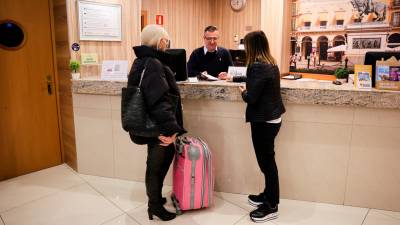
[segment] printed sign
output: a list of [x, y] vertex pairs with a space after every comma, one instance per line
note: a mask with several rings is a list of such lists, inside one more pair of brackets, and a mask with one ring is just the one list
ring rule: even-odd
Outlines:
[[356, 88], [361, 89], [368, 89], [372, 87], [372, 66], [370, 65], [355, 65], [355, 74], [354, 83]]
[[102, 64], [102, 68], [101, 79], [104, 80], [127, 80], [128, 70], [128, 61], [126, 60], [104, 60]]
[[91, 64], [98, 64], [98, 54], [96, 53], [81, 53], [81, 60], [82, 64], [90, 65]]
[[229, 66], [228, 69], [228, 74], [229, 74], [235, 77], [236, 76], [246, 76], [247, 67], [241, 67]]

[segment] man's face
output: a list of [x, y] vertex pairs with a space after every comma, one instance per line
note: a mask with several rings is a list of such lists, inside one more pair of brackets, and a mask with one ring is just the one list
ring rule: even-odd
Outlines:
[[219, 37], [219, 34], [217, 30], [213, 32], [206, 31], [204, 35], [204, 42], [206, 47], [208, 51], [212, 52], [216, 50], [217, 45], [217, 41]]

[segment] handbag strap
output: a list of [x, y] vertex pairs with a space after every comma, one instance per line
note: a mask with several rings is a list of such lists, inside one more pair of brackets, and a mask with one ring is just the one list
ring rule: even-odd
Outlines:
[[144, 74], [146, 70], [149, 59], [147, 59], [145, 63], [144, 68], [141, 73], [140, 81], [138, 86], [140, 89], [142, 81]]

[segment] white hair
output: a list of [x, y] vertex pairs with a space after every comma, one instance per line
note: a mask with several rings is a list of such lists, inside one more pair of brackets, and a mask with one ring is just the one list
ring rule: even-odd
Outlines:
[[155, 48], [158, 48], [158, 46], [162, 38], [165, 38], [169, 40], [169, 36], [166, 30], [162, 27], [158, 25], [153, 24], [149, 24], [151, 25], [148, 25], [142, 30], [141, 35], [141, 44], [144, 45]]

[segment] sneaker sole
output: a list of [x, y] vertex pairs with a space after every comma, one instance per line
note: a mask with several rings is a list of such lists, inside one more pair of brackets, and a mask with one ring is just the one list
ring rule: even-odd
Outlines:
[[279, 218], [278, 217], [278, 213], [272, 213], [264, 217], [260, 218], [254, 218], [250, 216], [250, 218], [253, 222], [260, 223], [268, 221], [275, 219]]
[[249, 199], [248, 200], [249, 204], [254, 207], [257, 207], [261, 205], [262, 204], [264, 203], [259, 202], [255, 202]]

